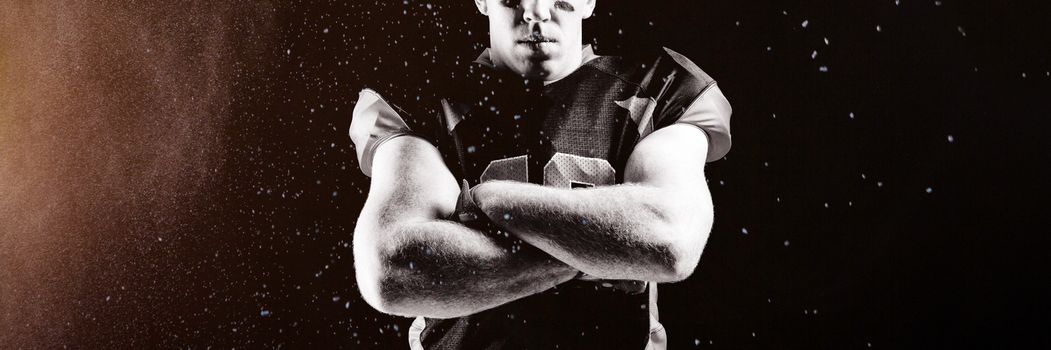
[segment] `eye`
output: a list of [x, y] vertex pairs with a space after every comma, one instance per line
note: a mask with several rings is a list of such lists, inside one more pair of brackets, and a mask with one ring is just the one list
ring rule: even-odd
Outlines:
[[564, 11], [568, 12], [572, 12], [575, 11], [575, 7], [573, 5], [566, 1], [565, 1], [560, 0], [555, 2], [555, 8]]
[[501, 5], [505, 7], [512, 8], [516, 8], [519, 6], [520, 2], [519, 0], [500, 0]]

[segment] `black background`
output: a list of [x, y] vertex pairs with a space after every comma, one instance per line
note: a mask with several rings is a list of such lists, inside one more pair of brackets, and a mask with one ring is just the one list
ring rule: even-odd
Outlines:
[[[1042, 190], [1049, 149], [1042, 140], [1049, 110], [1051, 57], [1045, 4], [948, 1], [805, 1], [750, 2], [721, 1], [600, 1], [595, 17], [586, 21], [586, 37], [601, 54], [627, 54], [658, 44], [685, 54], [716, 79], [733, 106], [733, 148], [726, 158], [708, 165], [707, 173], [715, 204], [715, 226], [698, 270], [685, 282], [660, 287], [660, 312], [673, 348], [1048, 348], [1047, 229], [1039, 223], [1045, 207]], [[69, 320], [52, 336], [37, 330], [7, 339], [12, 346], [215, 348], [404, 348], [409, 319], [382, 315], [361, 301], [354, 283], [351, 247], [353, 224], [370, 182], [359, 172], [347, 131], [358, 90], [367, 85], [401, 93], [400, 99], [434, 95], [436, 82], [457, 65], [472, 61], [487, 44], [486, 21], [467, 0], [442, 4], [378, 1], [268, 4], [237, 13], [224, 30], [231, 33], [231, 105], [220, 127], [223, 160], [203, 195], [174, 207], [187, 214], [164, 225], [165, 241], [134, 237], [135, 251], [99, 249], [85, 264], [86, 286], [68, 303]], [[259, 21], [262, 29], [241, 30]], [[10, 335], [28, 331], [13, 326]]]

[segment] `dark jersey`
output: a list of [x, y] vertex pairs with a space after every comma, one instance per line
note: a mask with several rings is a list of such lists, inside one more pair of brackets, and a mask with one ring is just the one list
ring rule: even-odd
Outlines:
[[[372, 155], [384, 140], [408, 134], [424, 137], [438, 146], [451, 172], [473, 185], [489, 180], [511, 180], [568, 188], [621, 184], [626, 163], [636, 143], [654, 131], [678, 122], [698, 126], [708, 135], [709, 147], [708, 162], [721, 158], [730, 149], [729, 106], [713, 80], [688, 59], [670, 50], [665, 50], [647, 59], [628, 59], [611, 56], [590, 56], [580, 68], [562, 79], [546, 85], [521, 79], [509, 72], [494, 70], [483, 57], [462, 74], [442, 98], [436, 115], [401, 116], [411, 113], [365, 92], [357, 107], [351, 131], [363, 170], [369, 175]], [[426, 349], [455, 349], [644, 348], [649, 339], [655, 305], [643, 283], [639, 289], [612, 288], [615, 282], [576, 281], [467, 317], [442, 320], [428, 319], [421, 340]]]

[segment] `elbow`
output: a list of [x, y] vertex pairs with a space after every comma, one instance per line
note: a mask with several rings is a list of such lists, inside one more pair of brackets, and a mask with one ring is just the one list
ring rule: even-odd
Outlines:
[[372, 287], [362, 283], [360, 278], [358, 284], [363, 300], [374, 309], [384, 314], [399, 315], [402, 308], [391, 295], [383, 293], [379, 288]]
[[412, 248], [400, 247], [399, 253], [390, 255], [382, 254], [373, 249], [359, 249], [355, 246], [355, 278], [363, 300], [374, 309], [385, 314], [407, 317], [423, 316], [430, 318], [451, 318], [464, 316], [479, 311], [471, 308], [457, 297], [457, 293], [441, 288], [442, 282], [432, 283], [437, 279], [420, 266], [428, 263], [423, 262], [419, 265], [405, 262], [404, 255], [414, 252]]
[[446, 301], [443, 297], [433, 298], [426, 291], [414, 290], [413, 283], [400, 279], [389, 273], [384, 276], [373, 276], [364, 279], [358, 276], [359, 289], [366, 303], [381, 313], [405, 317], [414, 317], [421, 316], [431, 318], [443, 319], [461, 317], [481, 311], [465, 307], [454, 299]]
[[692, 275], [698, 265], [710, 231], [710, 225], [691, 225], [693, 226], [670, 229], [660, 249], [660, 255], [658, 265], [660, 282], [677, 282], [685, 280]]
[[388, 279], [382, 279], [379, 281], [370, 281], [370, 285], [362, 285], [359, 279], [359, 288], [363, 298], [367, 304], [379, 312], [390, 315], [406, 317], [411, 317], [422, 316], [434, 318], [444, 318], [439, 316], [443, 316], [427, 310], [424, 304], [405, 293], [394, 291], [400, 289], [396, 281]]
[[698, 248], [694, 247], [678, 247], [672, 249], [671, 257], [667, 263], [663, 267], [664, 273], [664, 282], [677, 282], [685, 280], [692, 275], [698, 265], [703, 247]]
[[411, 283], [400, 278], [396, 268], [388, 264], [378, 264], [374, 267], [361, 267], [365, 264], [356, 264], [355, 273], [358, 287], [364, 301], [374, 309], [385, 314], [408, 317], [423, 316], [429, 316], [426, 311], [420, 309], [420, 301], [416, 299], [410, 287]]
[[406, 289], [401, 287], [397, 276], [396, 267], [392, 265], [390, 260], [385, 254], [381, 253], [382, 247], [372, 244], [371, 236], [359, 229], [355, 231], [354, 254], [355, 279], [360, 293], [365, 302], [378, 311], [387, 314], [403, 316], [415, 316], [409, 314], [406, 309], [406, 295], [402, 291]]
[[714, 212], [710, 197], [707, 190], [689, 201], [680, 202], [675, 208], [681, 209], [667, 216], [669, 220], [665, 221], [664, 240], [667, 259], [661, 267], [664, 273], [665, 282], [678, 282], [686, 279], [692, 275], [698, 265], [712, 228], [714, 219]]
[[400, 304], [402, 300], [393, 293], [392, 279], [388, 276], [387, 269], [378, 261], [363, 262], [371, 259], [362, 259], [361, 255], [355, 254], [357, 258], [355, 262], [355, 276], [358, 288], [364, 301], [373, 308], [378, 311], [387, 314], [397, 315], [402, 313], [403, 305]]

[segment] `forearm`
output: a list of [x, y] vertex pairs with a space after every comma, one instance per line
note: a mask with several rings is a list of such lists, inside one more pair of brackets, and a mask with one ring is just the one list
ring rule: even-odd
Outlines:
[[421, 223], [401, 224], [390, 227], [385, 235], [392, 244], [374, 245], [381, 248], [373, 254], [356, 251], [355, 256], [373, 257], [380, 270], [374, 286], [360, 286], [376, 289], [370, 301], [377, 309], [391, 314], [443, 318], [462, 316], [494, 307], [524, 297], [541, 292], [572, 278], [578, 271], [553, 257], [517, 239], [480, 232], [451, 221], [439, 220]]
[[[682, 201], [674, 199], [692, 195], [685, 193], [669, 193], [655, 187], [639, 185], [623, 185], [599, 187], [588, 189], [564, 189], [512, 182], [491, 182], [480, 185], [473, 193], [483, 211], [499, 225], [511, 231], [514, 235], [574, 267], [591, 275], [602, 278], [659, 281], [680, 280], [691, 272], [698, 259], [710, 226], [710, 219], [704, 222], [703, 208], [691, 204], [705, 201], [690, 200]], [[692, 215], [683, 214], [695, 211]], [[704, 232], [686, 232], [693, 230]]]

